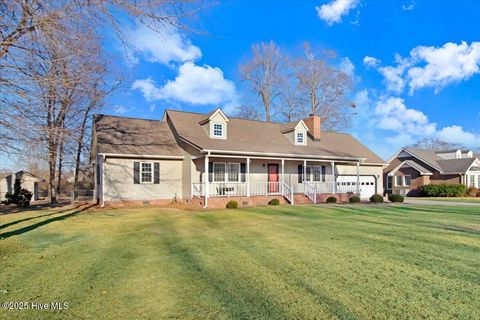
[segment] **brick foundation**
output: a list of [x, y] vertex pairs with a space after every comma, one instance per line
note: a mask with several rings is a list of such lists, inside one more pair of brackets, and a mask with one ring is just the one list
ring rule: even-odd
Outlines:
[[[186, 200], [182, 200], [178, 202], [174, 202], [170, 200], [159, 199], [155, 200], [117, 200], [105, 201], [104, 208], [123, 208], [146, 207], [175, 207], [197, 209], [203, 208], [205, 200], [203, 197], [195, 198]], [[257, 196], [245, 197], [247, 196], [239, 197], [213, 197], [208, 199], [208, 209], [222, 208], [226, 208], [226, 204], [231, 200], [237, 200], [239, 207], [251, 207], [268, 205], [268, 202], [273, 199], [278, 199], [282, 205], [288, 203], [282, 196], [278, 195], [279, 196]]]
[[351, 197], [356, 195], [357, 194], [349, 193], [338, 193], [334, 194], [317, 194], [317, 203], [325, 203], [327, 198], [331, 197], [335, 197], [336, 198], [338, 203], [344, 203], [349, 202], [349, 200]]
[[[104, 208], [123, 208], [146, 207], [175, 207], [187, 209], [199, 209], [203, 208], [205, 200], [202, 196], [195, 198], [182, 200], [178, 202], [174, 202], [171, 200], [160, 199], [152, 200], [119, 200], [105, 201]], [[280, 194], [275, 196], [252, 196], [248, 197], [244, 196], [220, 197], [212, 197], [208, 199], [208, 208], [211, 209], [226, 208], [226, 204], [231, 200], [237, 200], [239, 207], [246, 207], [263, 206], [268, 205], [268, 202], [273, 199], [278, 199], [281, 204], [289, 204]], [[343, 193], [329, 194], [317, 194], [317, 204], [325, 203], [327, 198], [332, 197], [337, 198], [337, 203], [348, 203], [350, 198], [356, 194]], [[295, 204], [311, 204], [312, 202], [302, 194], [295, 194]], [[305, 198], [307, 201], [299, 201], [299, 197]]]

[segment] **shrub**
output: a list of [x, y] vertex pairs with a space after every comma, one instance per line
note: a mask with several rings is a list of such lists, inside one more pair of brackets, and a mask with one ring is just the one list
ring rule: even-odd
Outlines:
[[468, 197], [476, 197], [477, 195], [480, 191], [480, 190], [474, 187], [469, 187], [466, 193]]
[[394, 203], [397, 202], [401, 203], [404, 202], [404, 197], [402, 195], [396, 194], [390, 194], [388, 197], [389, 201]]
[[280, 204], [280, 203], [279, 199], [275, 199], [277, 198], [271, 200], [267, 203], [270, 205], [276, 206]]
[[352, 196], [351, 198], [350, 196], [349, 202], [352, 203], [360, 203], [361, 201], [360, 197], [356, 196]]
[[6, 201], [2, 201], [3, 203], [8, 205], [10, 204], [14, 204], [18, 207], [20, 207], [24, 208], [29, 206], [30, 204], [31, 199], [33, 195], [31, 192], [26, 189], [22, 189], [21, 187], [21, 183], [20, 179], [16, 179], [14, 185], [14, 190], [13, 194], [11, 193], [6, 193], [5, 196]]
[[466, 187], [461, 184], [428, 184], [430, 185], [425, 185], [421, 187], [421, 195], [428, 197], [456, 197], [463, 196], [466, 192]]
[[373, 203], [383, 203], [384, 201], [383, 196], [379, 194], [376, 194], [370, 197], [370, 201]]
[[238, 207], [238, 202], [235, 200], [231, 200], [226, 204], [226, 208], [231, 209], [237, 209]]
[[329, 196], [326, 200], [326, 203], [335, 203], [337, 202], [337, 198], [332, 196], [330, 198]]

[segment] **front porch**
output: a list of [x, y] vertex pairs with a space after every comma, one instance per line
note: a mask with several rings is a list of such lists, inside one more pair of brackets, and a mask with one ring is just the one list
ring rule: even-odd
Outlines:
[[[208, 206], [209, 198], [242, 198], [273, 197], [280, 196], [286, 203], [295, 204], [295, 195], [304, 195], [313, 203], [318, 203], [325, 200], [325, 195], [359, 194], [359, 161], [348, 161], [307, 159], [243, 157], [220, 155], [206, 155], [205, 157], [194, 160], [199, 176], [198, 181], [191, 181], [191, 198], [203, 198], [204, 207]], [[356, 167], [357, 181], [349, 182], [337, 181], [336, 167], [339, 163]], [[205, 170], [199, 170], [201, 166]]]

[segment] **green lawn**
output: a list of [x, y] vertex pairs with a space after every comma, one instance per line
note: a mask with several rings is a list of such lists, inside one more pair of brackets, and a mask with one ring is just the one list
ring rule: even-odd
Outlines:
[[221, 211], [198, 212], [156, 208], [95, 211], [34, 211], [0, 216], [0, 260], [0, 301], [69, 302], [69, 309], [64, 311], [0, 310], [0, 318], [5, 319], [250, 319], [416, 319], [480, 319], [480, 207], [362, 206], [334, 206], [276, 207]]
[[413, 198], [416, 199], [422, 200], [441, 201], [445, 201], [460, 202], [464, 202], [479, 203], [480, 206], [480, 197], [416, 197], [418, 198]]

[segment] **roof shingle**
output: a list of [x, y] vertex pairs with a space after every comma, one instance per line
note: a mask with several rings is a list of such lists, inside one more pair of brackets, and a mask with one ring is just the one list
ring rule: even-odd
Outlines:
[[205, 130], [198, 123], [205, 118], [205, 114], [192, 113], [173, 110], [166, 110], [167, 115], [172, 122], [178, 134], [185, 139], [202, 149], [211, 150], [234, 151], [249, 153], [291, 154], [297, 156], [319, 156], [345, 158], [365, 158], [367, 163], [374, 163], [385, 164], [383, 160], [352, 136], [348, 134], [328, 132], [322, 132], [320, 141], [315, 141], [309, 138], [306, 146], [296, 146], [281, 132], [292, 124], [285, 124], [242, 119], [229, 117], [227, 133], [227, 139], [211, 139]]

